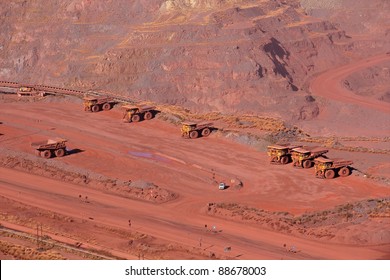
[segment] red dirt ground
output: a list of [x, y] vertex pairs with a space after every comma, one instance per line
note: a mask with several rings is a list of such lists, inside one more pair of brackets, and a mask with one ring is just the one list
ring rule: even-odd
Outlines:
[[[220, 258], [257, 259], [368, 259], [385, 258], [390, 249], [389, 243], [380, 245], [367, 240], [368, 244], [343, 244], [270, 231], [260, 226], [206, 214], [207, 204], [214, 202], [235, 203], [269, 211], [288, 212], [298, 215], [307, 212], [328, 209], [341, 204], [356, 202], [361, 200], [388, 197], [390, 193], [389, 187], [361, 177], [352, 176], [330, 180], [321, 180], [314, 177], [313, 170], [295, 170], [291, 165], [283, 166], [269, 165], [266, 154], [245, 146], [228, 141], [213, 134], [209, 137], [192, 140], [180, 138], [180, 128], [157, 119], [136, 123], [121, 123], [121, 112], [115, 109], [108, 112], [86, 113], [81, 108], [81, 104], [66, 102], [57, 98], [48, 98], [40, 102], [24, 103], [1, 103], [1, 143], [11, 156], [14, 150], [16, 159], [22, 153], [26, 159], [35, 159], [29, 143], [57, 136], [69, 139], [68, 149], [80, 149], [81, 152], [58, 158], [49, 159], [51, 165], [77, 173], [86, 170], [119, 181], [146, 181], [177, 194], [179, 198], [163, 203], [155, 203], [127, 198], [115, 193], [115, 188], [109, 191], [92, 184], [78, 185], [39, 176], [14, 169], [0, 168], [0, 193], [2, 200], [6, 198], [31, 208], [28, 215], [34, 222], [43, 224], [46, 231], [59, 237], [69, 235], [82, 242], [100, 245], [117, 257], [135, 258], [140, 251], [148, 258], [206, 258], [210, 256]], [[151, 241], [143, 242], [150, 246], [134, 252], [127, 244], [130, 237], [112, 238], [112, 231], [146, 234], [159, 244], [166, 244], [170, 249], [155, 255]], [[243, 188], [239, 189], [232, 187], [224, 191], [217, 190], [217, 181], [229, 182], [235, 177], [243, 182]], [[10, 204], [1, 203], [2, 217], [15, 217], [15, 209]], [[68, 218], [60, 218], [53, 224], [51, 216], [41, 214], [49, 211]], [[287, 253], [284, 244], [298, 248], [298, 253]], [[7, 222], [26, 224], [22, 220], [14, 221], [10, 218], [4, 218]], [[93, 231], [84, 229], [85, 223], [93, 227]], [[112, 230], [97, 231], [98, 227]], [[225, 247], [232, 247], [232, 251], [226, 252]], [[79, 222], [66, 222], [69, 218]], [[127, 225], [130, 218], [132, 226]], [[354, 232], [361, 230], [357, 227]]]
[[[387, 92], [370, 92], [370, 85], [380, 78], [382, 83], [372, 91], [387, 90], [389, 32], [385, 0], [370, 1], [372, 8], [364, 1], [340, 1], [340, 6], [334, 1], [194, 1], [196, 9], [189, 8], [187, 1], [94, 1], [78, 5], [71, 1], [60, 2], [34, 1], [0, 6], [4, 21], [0, 23], [7, 39], [1, 42], [0, 80], [114, 92], [133, 99], [181, 106], [209, 114], [230, 112], [233, 120], [237, 113], [280, 118], [301, 133], [292, 141], [312, 142], [330, 148], [329, 156], [354, 160], [352, 176], [325, 180], [315, 178], [313, 169], [298, 170], [289, 165], [270, 165], [264, 149], [272, 139], [282, 140], [289, 132], [277, 127], [277, 137], [264, 128], [251, 128], [251, 119], [237, 115], [237, 121], [243, 123], [242, 128], [225, 126], [224, 119], [218, 119], [216, 125], [220, 130], [206, 138], [192, 140], [180, 138], [180, 127], [167, 121], [181, 121], [174, 113], [138, 123], [122, 123], [122, 112], [116, 107], [108, 112], [84, 113], [80, 100], [72, 97], [54, 96], [20, 99], [10, 94], [0, 94], [0, 259], [324, 259], [390, 259], [390, 110]], [[67, 138], [70, 155], [46, 160], [35, 156], [31, 143], [55, 137]], [[247, 133], [261, 140], [250, 147]], [[218, 189], [218, 182], [224, 182], [230, 187], [223, 191]], [[228, 130], [238, 137], [230, 139]], [[215, 9], [208, 9], [208, 3], [213, 3]], [[379, 78], [371, 79], [377, 73], [383, 73]], [[274, 125], [273, 118], [266, 126]]]

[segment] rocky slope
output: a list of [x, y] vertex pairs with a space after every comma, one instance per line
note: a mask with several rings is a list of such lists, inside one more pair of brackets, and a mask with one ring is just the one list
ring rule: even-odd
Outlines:
[[[349, 60], [348, 53], [351, 49], [365, 48], [366, 43], [358, 44], [343, 29], [344, 25], [320, 17], [340, 18], [340, 11], [331, 6], [317, 6], [314, 1], [283, 0], [215, 0], [87, 1], [28, 1], [12, 0], [0, 6], [2, 36], [0, 40], [0, 79], [29, 83], [41, 83], [78, 88], [113, 91], [140, 100], [149, 100], [160, 103], [178, 104], [199, 112], [214, 111], [265, 114], [296, 120], [315, 118], [320, 110], [315, 98], [308, 97], [307, 83], [312, 76], [333, 66], [345, 63]], [[383, 49], [386, 44], [378, 40], [375, 47]], [[375, 22], [375, 26], [386, 16], [383, 12]], [[377, 0], [374, 7], [386, 2]], [[348, 18], [353, 17], [353, 13], [348, 12]], [[366, 29], [373, 30], [374, 23]], [[360, 7], [365, 7], [362, 0]]]

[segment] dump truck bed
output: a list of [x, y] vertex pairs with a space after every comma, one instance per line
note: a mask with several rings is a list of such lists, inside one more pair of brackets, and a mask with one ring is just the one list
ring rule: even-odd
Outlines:
[[353, 164], [353, 161], [342, 159], [337, 158], [335, 159], [328, 159], [321, 157], [318, 158], [314, 160], [317, 162], [324, 163], [332, 163], [332, 167], [336, 168], [344, 166], [347, 166]]
[[201, 129], [202, 128], [206, 127], [210, 127], [214, 124], [211, 122], [200, 122], [198, 123], [197, 124], [197, 128]]
[[65, 146], [65, 143], [68, 141], [65, 139], [60, 138], [56, 138], [54, 139], [50, 139], [46, 141], [42, 141], [36, 142], [31, 143], [31, 146], [36, 149], [54, 149]]
[[299, 153], [305, 154], [309, 153], [309, 154], [314, 156], [316, 155], [320, 155], [328, 152], [328, 150], [320, 147], [299, 147], [297, 148], [293, 148], [292, 151]]
[[333, 160], [322, 157], [319, 157], [315, 159], [315, 162], [325, 163], [329, 163], [333, 162]]
[[141, 113], [146, 112], [144, 111], [149, 111], [157, 109], [156, 108], [156, 106], [146, 105], [142, 106], [140, 106], [139, 109]]
[[82, 99], [85, 101], [95, 101], [95, 99], [98, 103], [102, 103], [111, 102], [113, 101], [113, 98], [109, 97], [99, 97], [91, 96], [87, 96]]
[[186, 121], [181, 123], [183, 124], [181, 125], [193, 126], [195, 125], [197, 129], [200, 129], [205, 127], [209, 127], [213, 126], [213, 123], [211, 122], [206, 122], [204, 121], [200, 122]]
[[268, 148], [271, 149], [281, 150], [286, 149], [290, 150], [295, 149], [300, 147], [302, 146], [296, 145], [291, 145], [289, 144], [285, 145], [281, 145], [275, 144], [273, 145], [269, 145]]
[[341, 159], [334, 159], [333, 162], [333, 167], [338, 168], [338, 167], [347, 166], [353, 164], [353, 161], [349, 160]]
[[192, 125], [197, 125], [197, 123], [196, 122], [186, 121], [181, 123], [183, 124], [181, 125], [194, 126]]
[[121, 107], [126, 110], [134, 110], [138, 109], [140, 113], [142, 113], [148, 111], [155, 110], [156, 108], [156, 106], [146, 105], [139, 106], [129, 105], [125, 105]]

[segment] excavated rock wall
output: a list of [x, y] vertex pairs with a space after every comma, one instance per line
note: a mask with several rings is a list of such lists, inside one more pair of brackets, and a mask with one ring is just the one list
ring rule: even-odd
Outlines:
[[12, 0], [0, 6], [0, 25], [2, 32], [0, 40], [0, 80], [12, 80], [25, 83], [41, 83], [57, 86], [110, 91], [141, 100], [180, 105], [199, 112], [214, 111], [276, 115], [286, 119], [314, 119], [320, 110], [315, 98], [307, 98], [307, 84], [312, 76], [333, 66], [346, 63], [345, 50], [351, 47], [350, 39], [343, 30], [330, 21], [308, 16], [300, 4], [310, 8], [310, 1], [201, 0], [103, 1], [28, 1]]

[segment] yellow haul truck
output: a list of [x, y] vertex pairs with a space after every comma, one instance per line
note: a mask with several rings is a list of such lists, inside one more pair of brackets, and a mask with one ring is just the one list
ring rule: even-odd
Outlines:
[[267, 151], [270, 161], [270, 163], [275, 164], [286, 164], [290, 162], [291, 160], [291, 155], [292, 149], [300, 147], [302, 146], [297, 145], [289, 145], [291, 144], [280, 145], [274, 144], [276, 145], [271, 145], [267, 147]]
[[328, 152], [328, 150], [320, 147], [305, 147], [301, 148], [296, 148], [292, 149], [291, 153], [291, 157], [293, 162], [293, 166], [295, 167], [299, 167], [308, 168], [312, 167], [314, 163], [314, 159], [319, 157], [322, 156]]
[[156, 107], [154, 106], [140, 106], [126, 105], [121, 107], [124, 109], [123, 121], [126, 122], [138, 122], [142, 119], [145, 120], [149, 120], [153, 118]]
[[66, 153], [66, 145], [67, 139], [57, 138], [55, 139], [50, 139], [46, 141], [32, 143], [31, 145], [36, 151], [36, 155], [47, 159], [52, 157], [54, 155], [57, 157], [61, 157], [65, 155]]
[[115, 103], [112, 97], [96, 97], [86, 96], [88, 97], [84, 97], [84, 101], [83, 103], [84, 107], [84, 111], [94, 112], [98, 112], [102, 110], [107, 111], [111, 109], [112, 107], [112, 103]]
[[317, 178], [323, 178], [330, 179], [334, 178], [337, 174], [342, 177], [345, 177], [351, 174], [351, 169], [350, 165], [354, 163], [353, 162], [349, 160], [339, 159], [329, 159], [321, 157], [320, 157], [316, 159], [315, 160], [315, 173]]
[[188, 121], [182, 123], [181, 134], [182, 132], [182, 137], [194, 139], [199, 137], [200, 135], [204, 137], [207, 137], [211, 132], [213, 124], [212, 122], [188, 122]]

